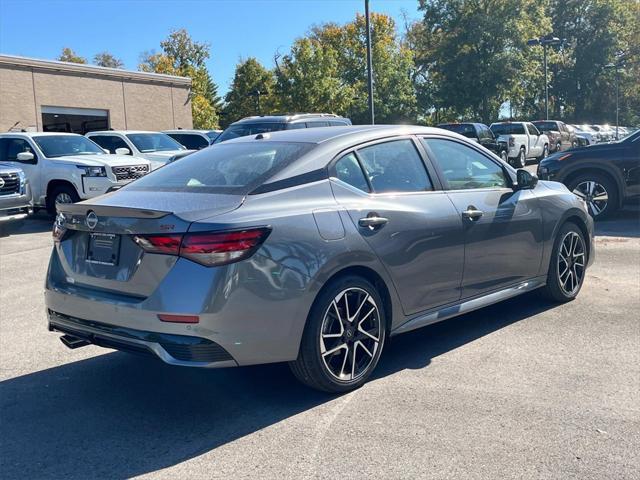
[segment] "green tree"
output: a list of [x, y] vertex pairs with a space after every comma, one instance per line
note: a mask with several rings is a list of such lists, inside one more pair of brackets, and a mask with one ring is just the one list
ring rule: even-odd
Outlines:
[[424, 14], [423, 20], [412, 29], [412, 38], [417, 49], [415, 59], [417, 69], [426, 72], [431, 104], [421, 105], [422, 110], [433, 108], [444, 113], [446, 117], [477, 119], [487, 123], [497, 118], [501, 105], [509, 99], [516, 105], [537, 80], [534, 58], [535, 52], [526, 48], [526, 40], [550, 32], [551, 26], [544, 10], [544, 2], [532, 0], [420, 0], [420, 8]]
[[87, 62], [86, 58], [80, 56], [75, 53], [71, 48], [65, 47], [62, 51], [57, 60], [65, 62], [84, 64], [88, 63]]
[[273, 73], [266, 69], [255, 58], [251, 57], [237, 64], [230, 89], [225, 98], [226, 103], [223, 112], [223, 125], [231, 123], [241, 118], [252, 115], [274, 113], [277, 109], [277, 103], [275, 93], [275, 81]]
[[330, 45], [324, 44], [317, 39], [303, 38], [296, 41], [292, 47], [291, 52], [283, 57], [276, 70], [277, 86], [279, 97], [283, 110], [293, 112], [319, 112], [343, 114], [348, 112], [354, 97], [354, 88], [344, 82], [340, 75], [337, 53]]
[[139, 69], [144, 71], [189, 77], [192, 81], [191, 103], [194, 128], [210, 129], [218, 127], [219, 123], [218, 113], [221, 101], [217, 93], [217, 88], [204, 62], [210, 57], [210, 44], [204, 43], [192, 40], [190, 36], [186, 30], [182, 29], [173, 32], [161, 43], [162, 53], [148, 52], [143, 53]]
[[124, 63], [119, 59], [112, 55], [111, 53], [105, 51], [99, 53], [94, 56], [94, 64], [98, 66], [104, 67], [115, 68], [120, 68], [118, 69], [124, 68]]
[[620, 72], [620, 89], [621, 123], [635, 124], [640, 121], [639, 105], [640, 101], [638, 63], [640, 56], [640, 3], [636, 0], [551, 0], [549, 7], [549, 15], [552, 21], [554, 35], [567, 40], [567, 46], [553, 80], [554, 116], [562, 116], [576, 122], [614, 123], [615, 119], [615, 72], [604, 67], [611, 63], [619, 63], [624, 67]]

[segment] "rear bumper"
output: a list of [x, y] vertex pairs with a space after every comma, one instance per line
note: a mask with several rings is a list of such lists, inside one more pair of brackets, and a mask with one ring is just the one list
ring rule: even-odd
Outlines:
[[109, 325], [102, 323], [73, 317], [48, 309], [48, 329], [73, 336], [98, 346], [136, 353], [147, 354], [154, 356], [166, 363], [173, 365], [212, 368], [216, 368], [237, 366], [237, 362], [233, 358], [224, 348], [210, 340], [198, 337], [151, 332]]
[[22, 219], [32, 213], [31, 195], [29, 191], [25, 194], [20, 194], [8, 195], [0, 197], [0, 222], [14, 220]]

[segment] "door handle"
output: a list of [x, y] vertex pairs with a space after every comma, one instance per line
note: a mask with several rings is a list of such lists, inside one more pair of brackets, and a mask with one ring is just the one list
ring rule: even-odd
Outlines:
[[467, 210], [462, 212], [462, 216], [469, 219], [473, 221], [477, 220], [481, 217], [482, 217], [484, 212], [480, 210], [478, 210], [475, 206], [471, 205], [467, 206]]
[[388, 219], [383, 217], [379, 217], [376, 213], [369, 213], [366, 217], [359, 219], [358, 224], [361, 228], [366, 228], [375, 229], [380, 227], [388, 223]]

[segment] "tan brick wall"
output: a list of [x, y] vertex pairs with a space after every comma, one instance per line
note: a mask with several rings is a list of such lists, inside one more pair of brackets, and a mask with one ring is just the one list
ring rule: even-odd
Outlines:
[[0, 68], [0, 131], [5, 132], [15, 124], [15, 122], [21, 121], [17, 128], [24, 128], [32, 126], [36, 127], [36, 112], [32, 84], [32, 74], [30, 70], [15, 68]]
[[[111, 129], [156, 130], [192, 127], [191, 106], [188, 96], [189, 88], [176, 85], [149, 83], [143, 81], [101, 77], [75, 73], [40, 71], [36, 69], [33, 74], [29, 68], [25, 69], [15, 68], [1, 64], [0, 69], [0, 131], [6, 131], [17, 121], [22, 122], [18, 127], [37, 126], [37, 130], [42, 130], [41, 106], [102, 109], [108, 110]], [[35, 105], [33, 86], [35, 84]]]
[[102, 78], [95, 78], [63, 74], [58, 74], [34, 71], [36, 100], [38, 107], [38, 128], [42, 129], [42, 119], [40, 107], [45, 106], [87, 108], [101, 109], [108, 110], [111, 128], [124, 129], [125, 124], [121, 81]]

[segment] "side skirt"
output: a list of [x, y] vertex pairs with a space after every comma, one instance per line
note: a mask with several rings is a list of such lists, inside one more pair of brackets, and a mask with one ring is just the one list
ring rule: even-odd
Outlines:
[[419, 315], [409, 320], [392, 331], [391, 336], [403, 333], [473, 311], [502, 301], [536, 289], [545, 285], [546, 281], [546, 277], [537, 277], [521, 283], [477, 297], [452, 305], [429, 311]]

